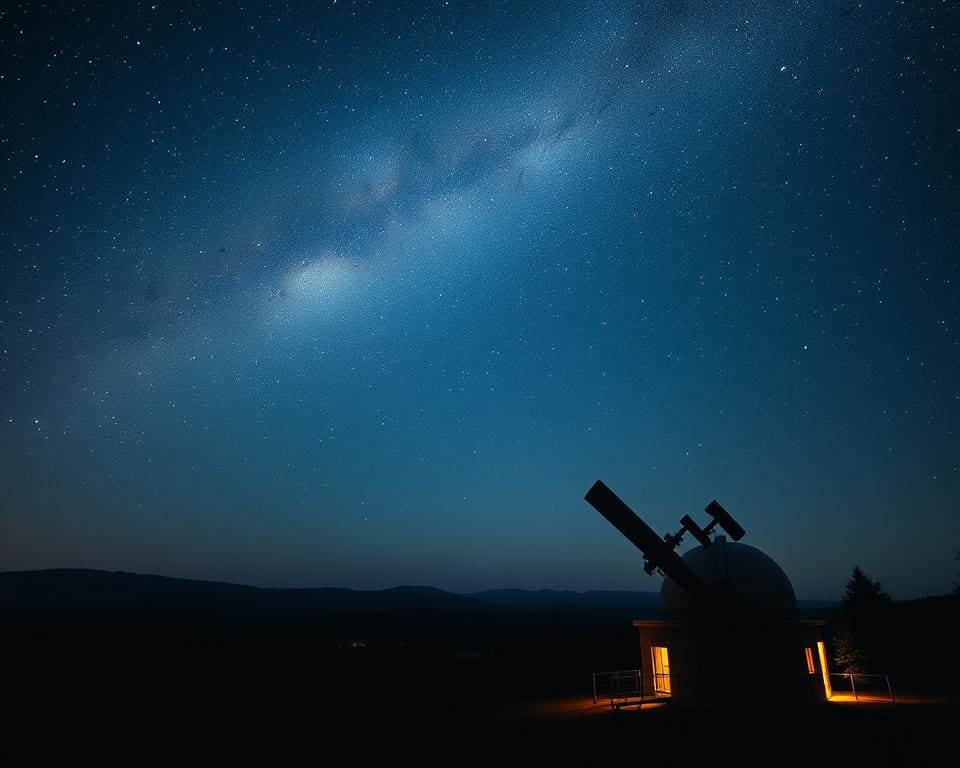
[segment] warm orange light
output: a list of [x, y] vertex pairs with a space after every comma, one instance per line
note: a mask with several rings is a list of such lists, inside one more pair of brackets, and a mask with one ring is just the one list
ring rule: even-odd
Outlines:
[[818, 641], [817, 645], [826, 698], [829, 699], [832, 697], [832, 688], [830, 683], [828, 665], [825, 650], [825, 646], [822, 641]]
[[808, 671], [809, 675], [814, 675], [816, 670], [814, 662], [812, 648], [810, 647], [806, 647], [804, 648]]
[[654, 689], [657, 694], [671, 694], [671, 688], [670, 669], [668, 651], [667, 647], [657, 646], [652, 646], [651, 648], [653, 659], [654, 683]]

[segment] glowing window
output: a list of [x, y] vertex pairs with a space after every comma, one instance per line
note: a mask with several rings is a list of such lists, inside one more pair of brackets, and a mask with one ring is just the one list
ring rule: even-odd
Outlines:
[[816, 672], [815, 663], [814, 665], [813, 649], [810, 647], [804, 648], [806, 660], [807, 668], [809, 675], [814, 675]]
[[659, 694], [671, 694], [671, 684], [669, 658], [667, 647], [652, 646], [653, 667], [654, 677], [653, 679], [655, 692]]

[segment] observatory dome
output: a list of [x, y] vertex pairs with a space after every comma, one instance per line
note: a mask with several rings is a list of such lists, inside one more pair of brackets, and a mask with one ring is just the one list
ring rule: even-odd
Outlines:
[[729, 542], [718, 536], [716, 542], [707, 547], [698, 546], [685, 553], [681, 558], [709, 587], [717, 599], [717, 610], [708, 611], [698, 605], [669, 577], [665, 577], [661, 590], [661, 613], [665, 619], [727, 618], [734, 619], [783, 620], [796, 619], [796, 602], [794, 590], [787, 576], [775, 561], [758, 549], [745, 544]]

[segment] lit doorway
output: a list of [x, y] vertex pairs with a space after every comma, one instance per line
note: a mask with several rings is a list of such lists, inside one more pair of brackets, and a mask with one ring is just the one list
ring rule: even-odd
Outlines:
[[821, 641], [817, 641], [817, 647], [826, 699], [829, 700], [832, 696], [832, 688], [829, 674], [827, 658], [825, 650], [825, 644]]
[[659, 646], [652, 646], [653, 670], [653, 674], [654, 690], [656, 694], [662, 694], [669, 695], [671, 691], [670, 669], [668, 651], [667, 647]]

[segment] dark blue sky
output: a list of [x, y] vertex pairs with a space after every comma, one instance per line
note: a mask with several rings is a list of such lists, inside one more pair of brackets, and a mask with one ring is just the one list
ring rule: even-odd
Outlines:
[[855, 562], [898, 597], [949, 591], [960, 541], [960, 331], [958, 17], [951, 3], [613, 2], [558, 3], [339, 2], [314, 4], [18, 3], [0, 16], [2, 171], [0, 250], [0, 562], [4, 568], [98, 567], [272, 585], [336, 585], [369, 588], [419, 582], [462, 591], [493, 587], [658, 589], [635, 550], [581, 498], [600, 476], [662, 533], [716, 497], [787, 571], [801, 597], [837, 597]]

